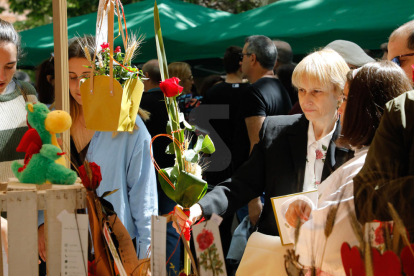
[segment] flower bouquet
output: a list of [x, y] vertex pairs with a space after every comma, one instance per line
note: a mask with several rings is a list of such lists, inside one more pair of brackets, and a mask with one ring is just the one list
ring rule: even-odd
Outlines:
[[[90, 64], [92, 76], [84, 81], [80, 88], [82, 99], [82, 106], [84, 113], [87, 128], [99, 131], [132, 131], [135, 125], [135, 121], [143, 91], [143, 85], [141, 78], [143, 75], [139, 69], [131, 65], [132, 60], [136, 54], [142, 40], [142, 36], [128, 35], [126, 23], [124, 32], [121, 18], [125, 19], [122, 5], [120, 0], [110, 1], [100, 0], [98, 10], [96, 38], [94, 45], [90, 45], [86, 42], [79, 40]], [[121, 48], [119, 45], [114, 51], [114, 22], [115, 4], [118, 19], [119, 31], [122, 35], [123, 45], [125, 49], [125, 53], [121, 53]], [[91, 48], [93, 51], [93, 58], [90, 52]]]
[[[176, 99], [182, 91], [184, 87], [179, 86], [179, 79], [174, 77], [170, 79], [168, 73], [167, 62], [163, 43], [157, 3], [155, 1], [154, 10], [154, 19], [155, 35], [159, 65], [162, 80], [160, 88], [164, 94], [165, 102], [169, 117], [166, 134], [162, 134], [154, 137], [153, 140], [159, 136], [166, 136], [172, 140], [171, 144], [166, 149], [166, 154], [175, 154], [175, 166], [168, 168], [159, 168], [154, 159], [153, 161], [158, 173], [158, 177], [161, 186], [166, 195], [179, 205], [183, 207], [184, 212], [189, 216], [189, 208], [200, 200], [204, 196], [207, 191], [207, 184], [202, 178], [202, 171], [203, 167], [201, 160], [201, 153], [212, 154], [215, 150], [214, 145], [208, 135], [204, 136], [200, 135], [192, 149], [189, 147], [190, 143], [190, 133], [195, 130], [195, 127], [189, 124], [185, 119], [183, 113], [179, 111], [178, 105]], [[186, 249], [184, 260], [184, 272], [187, 276], [191, 274], [191, 263]], [[190, 238], [189, 233], [190, 229], [184, 229], [184, 236], [188, 242]]]

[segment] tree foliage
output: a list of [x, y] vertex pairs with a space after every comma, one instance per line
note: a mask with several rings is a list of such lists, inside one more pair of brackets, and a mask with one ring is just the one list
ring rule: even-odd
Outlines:
[[[32, 28], [51, 23], [52, 21], [53, 11], [52, 0], [9, 0], [9, 7], [10, 11], [20, 14], [22, 14], [28, 11], [27, 20], [14, 23], [14, 27], [18, 30], [23, 30]], [[229, 12], [232, 13], [240, 13], [260, 6], [263, 0], [186, 0], [182, 1], [197, 4], [206, 7]], [[99, 0], [67, 0], [67, 14], [68, 18], [74, 17], [95, 12], [96, 12], [98, 6]], [[122, 0], [123, 5], [129, 4], [142, 1], [143, 0]]]
[[200, 5], [205, 7], [212, 8], [217, 10], [226, 11], [235, 14], [243, 12], [261, 6], [262, 1], [258, 0], [188, 0], [183, 2], [188, 2]]
[[[32, 28], [51, 23], [52, 22], [53, 10], [52, 0], [9, 0], [9, 7], [10, 11], [20, 14], [30, 11], [26, 14], [27, 20], [14, 23], [14, 27], [18, 30], [23, 30]], [[95, 12], [97, 11], [99, 0], [67, 0], [67, 14], [68, 18], [74, 17]], [[142, 0], [122, 0], [123, 5], [134, 3]]]

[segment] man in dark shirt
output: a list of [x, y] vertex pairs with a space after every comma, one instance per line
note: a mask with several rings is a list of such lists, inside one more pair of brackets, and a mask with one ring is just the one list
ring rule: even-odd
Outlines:
[[[165, 134], [168, 116], [164, 100], [164, 95], [159, 86], [161, 78], [158, 60], [153, 59], [144, 64], [142, 71], [148, 80], [144, 80], [144, 91], [141, 101], [140, 107], [150, 112], [150, 118], [145, 124], [152, 138], [153, 137], [159, 134]], [[161, 168], [165, 168], [174, 166], [174, 155], [166, 155], [165, 150], [171, 141], [165, 137], [158, 137], [154, 142], [152, 146], [153, 154], [155, 160]], [[160, 215], [166, 214], [173, 210], [176, 203], [166, 196], [157, 178], [159, 210]], [[179, 238], [179, 234], [174, 229], [170, 223], [167, 227], [167, 257], [168, 259], [173, 252], [176, 244]], [[174, 265], [176, 270], [179, 270], [180, 264], [180, 248], [178, 247], [170, 261]], [[167, 264], [167, 268], [168, 274], [175, 275], [176, 273], [171, 268], [170, 264]]]
[[[274, 75], [273, 69], [277, 59], [277, 50], [274, 44], [268, 37], [255, 35], [246, 38], [240, 62], [243, 74], [247, 77], [251, 84], [243, 93], [236, 129], [236, 133], [234, 143], [233, 160], [234, 169], [237, 170], [248, 158], [253, 147], [259, 140], [259, 132], [266, 117], [274, 115], [287, 115], [292, 106], [289, 96], [279, 80]], [[255, 225], [261, 214], [262, 204], [259, 198], [249, 202], [249, 216], [252, 223]]]
[[[250, 84], [242, 82], [242, 76], [241, 67], [239, 63], [242, 48], [237, 46], [229, 46], [226, 51], [223, 58], [223, 62], [226, 73], [226, 77], [225, 82], [217, 84], [210, 88], [206, 93], [199, 113], [203, 112], [203, 117], [209, 119], [210, 124], [206, 128], [215, 144], [216, 148], [216, 152], [210, 157], [210, 164], [206, 171], [207, 183], [214, 186], [230, 177], [233, 172], [231, 164], [231, 154], [235, 131], [235, 128], [242, 92]], [[226, 115], [222, 118], [217, 118], [214, 114]], [[211, 116], [215, 116], [212, 120]]]
[[[226, 49], [223, 59], [224, 68], [226, 72], [226, 77], [225, 81], [215, 85], [206, 91], [202, 104], [198, 109], [197, 116], [202, 119], [206, 129], [215, 145], [216, 149], [215, 153], [209, 157], [209, 164], [204, 174], [210, 189], [233, 175], [233, 168], [231, 164], [232, 157], [231, 152], [238, 112], [240, 105], [240, 101], [242, 92], [249, 84], [242, 82], [242, 76], [241, 67], [239, 63], [242, 48], [237, 46], [231, 46]], [[224, 256], [228, 253], [232, 236], [231, 229], [233, 221], [233, 216], [223, 218], [219, 228]], [[226, 265], [227, 272], [230, 274], [228, 265]]]

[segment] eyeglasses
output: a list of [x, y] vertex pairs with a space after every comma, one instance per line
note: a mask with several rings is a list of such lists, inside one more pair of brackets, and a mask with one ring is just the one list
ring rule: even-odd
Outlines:
[[392, 59], [391, 61], [395, 63], [399, 66], [401, 67], [401, 63], [400, 59], [401, 57], [414, 56], [414, 53], [409, 53], [411, 54], [406, 54], [397, 56]]
[[193, 80], [193, 76], [192, 75], [190, 76], [189, 77], [184, 79], [185, 80], [190, 79], [188, 80]]
[[251, 53], [240, 53], [240, 59], [243, 60], [244, 55], [249, 56], [253, 54]]

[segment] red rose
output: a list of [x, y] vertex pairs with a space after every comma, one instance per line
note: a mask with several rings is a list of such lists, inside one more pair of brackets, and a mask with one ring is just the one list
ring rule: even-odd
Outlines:
[[204, 229], [203, 229], [201, 233], [197, 236], [197, 242], [199, 245], [200, 250], [203, 251], [212, 245], [214, 240], [214, 237], [212, 232], [208, 230]]
[[121, 52], [121, 47], [119, 46], [118, 45], [114, 51], [114, 53], [118, 53]]
[[104, 42], [104, 43], [100, 45], [103, 51], [104, 50], [109, 48], [109, 43]]
[[173, 77], [171, 78], [166, 80], [160, 83], [160, 88], [166, 97], [173, 97], [179, 95], [182, 91], [183, 89], [184, 88], [179, 85], [180, 79], [176, 78], [177, 77]]
[[317, 161], [318, 159], [322, 159], [324, 155], [323, 154], [318, 148], [316, 151], [316, 157]]
[[95, 163], [93, 162], [88, 164], [92, 175], [88, 175], [88, 174], [85, 169], [84, 165], [83, 165], [78, 168], [79, 170], [80, 177], [85, 188], [89, 190], [93, 190], [98, 188], [102, 179], [101, 171], [99, 166]]

